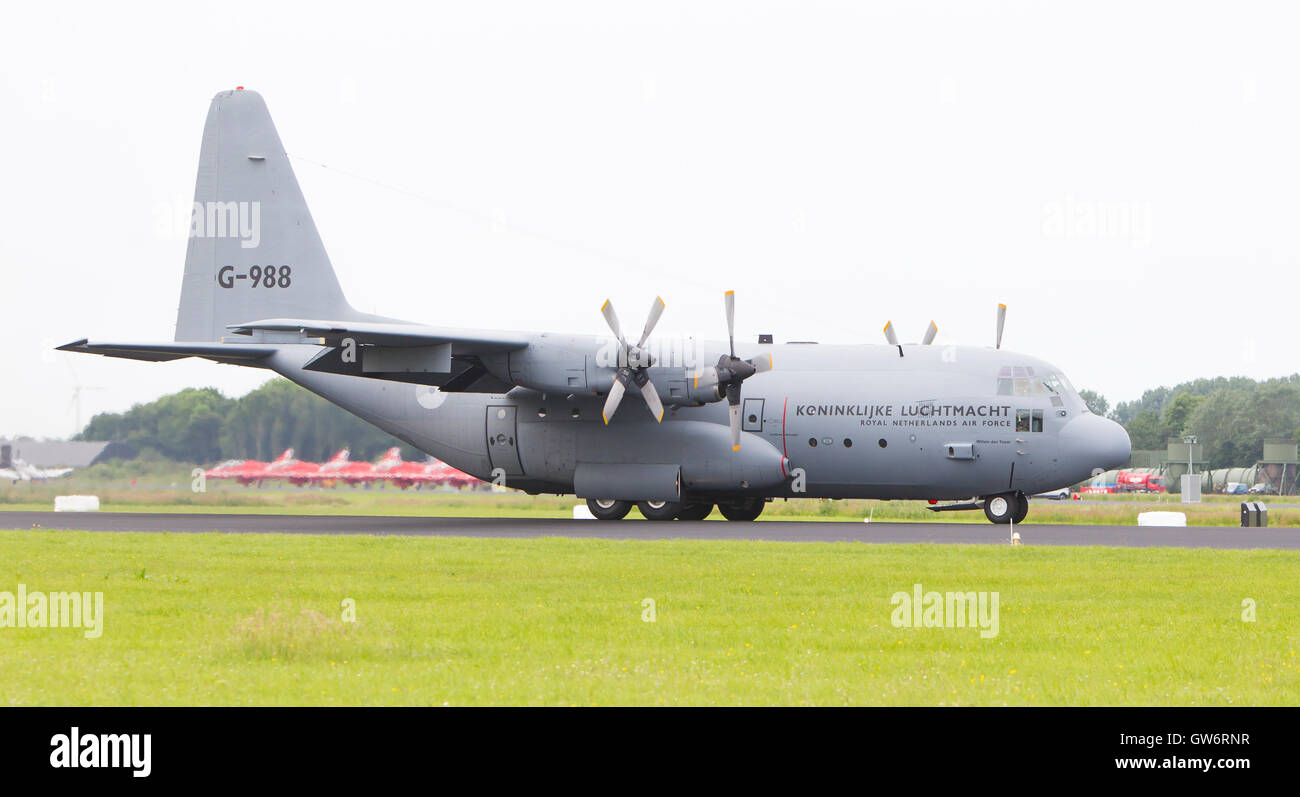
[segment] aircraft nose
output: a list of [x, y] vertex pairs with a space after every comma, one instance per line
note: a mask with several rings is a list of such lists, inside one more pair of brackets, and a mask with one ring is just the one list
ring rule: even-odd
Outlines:
[[1090, 473], [1096, 469], [1107, 470], [1124, 467], [1129, 464], [1131, 456], [1131, 442], [1126, 430], [1118, 423], [1091, 413], [1086, 413], [1071, 420], [1063, 427], [1060, 440], [1062, 452], [1070, 464]]

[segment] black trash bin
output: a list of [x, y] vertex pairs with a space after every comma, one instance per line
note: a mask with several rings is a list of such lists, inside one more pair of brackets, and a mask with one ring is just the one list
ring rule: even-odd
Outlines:
[[1267, 506], [1262, 502], [1244, 502], [1240, 504], [1241, 510], [1241, 527], [1265, 527], [1268, 525], [1267, 520]]

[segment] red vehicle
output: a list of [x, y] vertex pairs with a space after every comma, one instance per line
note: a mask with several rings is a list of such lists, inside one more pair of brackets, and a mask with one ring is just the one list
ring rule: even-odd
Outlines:
[[247, 486], [261, 481], [265, 476], [269, 468], [283, 464], [294, 460], [294, 450], [290, 448], [285, 450], [278, 458], [271, 463], [262, 462], [257, 460], [228, 460], [206, 471], [204, 475], [206, 479], [235, 479], [239, 484]]
[[1160, 493], [1166, 492], [1167, 488], [1163, 477], [1156, 474], [1132, 471], [1120, 471], [1116, 478], [1116, 491], [1121, 492], [1137, 492]]

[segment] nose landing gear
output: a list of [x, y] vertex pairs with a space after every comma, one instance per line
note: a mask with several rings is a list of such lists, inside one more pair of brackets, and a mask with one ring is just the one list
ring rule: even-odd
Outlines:
[[997, 524], [1020, 523], [1027, 517], [1028, 509], [1028, 498], [1022, 493], [1017, 491], [993, 495], [985, 497], [983, 501], [983, 508], [987, 518], [991, 522]]

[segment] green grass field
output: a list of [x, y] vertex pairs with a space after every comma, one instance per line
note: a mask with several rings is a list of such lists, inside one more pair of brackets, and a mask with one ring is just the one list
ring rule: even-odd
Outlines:
[[[87, 640], [77, 628], [0, 628], [0, 705], [492, 704], [1101, 705], [1247, 705], [1300, 703], [1300, 552], [683, 541], [511, 540], [429, 538], [0, 531], [0, 590], [104, 592], [103, 636]], [[889, 596], [919, 583], [936, 591], [998, 591], [1000, 598], [999, 634], [990, 640], [969, 628], [896, 629]], [[1256, 601], [1257, 621], [1242, 622], [1243, 598]], [[341, 621], [346, 598], [355, 600], [356, 623]], [[642, 621], [645, 598], [656, 601], [656, 622]]]

